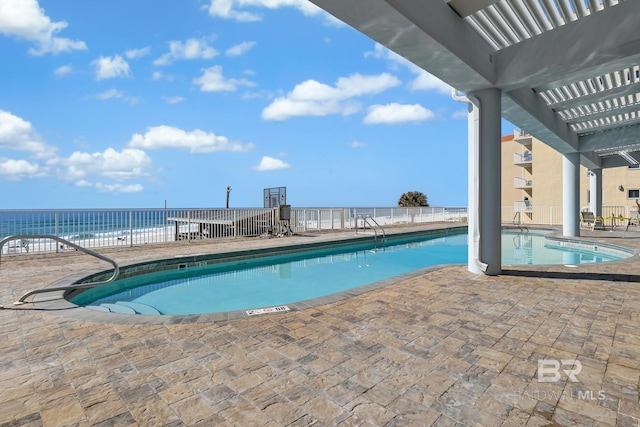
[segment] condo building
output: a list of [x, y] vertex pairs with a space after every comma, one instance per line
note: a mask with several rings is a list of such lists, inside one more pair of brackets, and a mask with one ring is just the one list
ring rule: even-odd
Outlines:
[[[539, 224], [558, 225], [562, 224], [562, 154], [551, 148], [541, 141], [523, 131], [517, 130], [512, 134], [502, 136], [501, 171], [501, 187], [502, 221], [508, 223]], [[631, 157], [627, 166], [602, 169], [602, 216], [612, 224], [624, 222], [619, 217], [627, 218], [636, 215], [640, 201], [640, 165]], [[581, 165], [580, 170], [580, 202], [581, 210], [596, 210], [592, 205], [590, 171]]]

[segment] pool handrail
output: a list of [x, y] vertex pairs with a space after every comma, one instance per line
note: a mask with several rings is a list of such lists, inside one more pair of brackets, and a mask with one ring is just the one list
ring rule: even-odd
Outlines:
[[[384, 249], [386, 241], [386, 234], [384, 229], [371, 215], [365, 214], [367, 215], [358, 215], [358, 218], [361, 218], [363, 221], [363, 229], [365, 229], [367, 224], [373, 229], [374, 233], [374, 240], [376, 248], [378, 243], [378, 233], [377, 228], [381, 229], [382, 239], [382, 245]], [[358, 229], [356, 222], [356, 234]], [[368, 221], [371, 219], [372, 223]]]
[[40, 293], [69, 290], [86, 289], [112, 282], [119, 276], [119, 267], [117, 262], [105, 256], [76, 244], [60, 237], [53, 235], [11, 235], [0, 240], [0, 266], [1, 262], [2, 249], [5, 243], [15, 240], [40, 239], [50, 239], [71, 247], [77, 250], [100, 259], [113, 265], [114, 269], [112, 276], [105, 280], [81, 284], [58, 287], [50, 287], [28, 291], [20, 297], [18, 301], [14, 302], [14, 305], [24, 304], [26, 299], [31, 296]]

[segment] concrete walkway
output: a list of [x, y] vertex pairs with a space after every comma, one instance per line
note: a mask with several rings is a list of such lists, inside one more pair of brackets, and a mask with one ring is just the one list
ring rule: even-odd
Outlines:
[[[525, 426], [561, 425], [598, 426], [638, 426], [640, 418], [640, 266], [637, 255], [625, 261], [571, 268], [565, 266], [508, 268], [498, 277], [475, 276], [464, 266], [446, 266], [405, 278], [382, 288], [309, 309], [233, 320], [215, 321], [200, 316], [180, 316], [162, 323], [120, 321], [126, 316], [108, 312], [93, 320], [82, 320], [68, 314], [76, 309], [52, 309], [30, 304], [15, 308], [11, 303], [26, 291], [105, 266], [83, 254], [69, 251], [61, 254], [3, 256], [0, 271], [0, 339], [0, 426], [310, 426], [426, 426], [430, 425]], [[353, 231], [272, 239], [255, 239], [145, 246], [100, 251], [122, 263], [187, 255], [355, 237]], [[584, 239], [640, 249], [640, 232], [583, 232]]]

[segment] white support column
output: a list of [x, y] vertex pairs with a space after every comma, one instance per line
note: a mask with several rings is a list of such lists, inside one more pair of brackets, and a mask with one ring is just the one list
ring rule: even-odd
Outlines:
[[472, 106], [469, 112], [469, 178], [468, 202], [469, 206], [469, 251], [468, 268], [470, 272], [496, 275], [501, 273], [501, 95], [499, 89], [487, 89], [475, 92], [468, 97]]
[[[479, 123], [479, 107], [475, 105], [467, 98], [461, 98], [469, 102], [468, 107], [468, 270], [473, 273], [480, 274], [484, 272], [483, 267], [477, 261], [479, 258], [480, 228], [479, 224], [480, 220], [478, 198], [479, 186], [477, 185], [478, 173], [479, 151], [478, 147]], [[479, 106], [479, 100], [476, 100]]]
[[596, 217], [602, 217], [602, 169], [591, 169], [590, 172], [590, 209]]
[[579, 204], [580, 196], [580, 178], [579, 174], [580, 168], [580, 158], [579, 153], [565, 153], [563, 156], [563, 236], [579, 236], [579, 216], [580, 208]]

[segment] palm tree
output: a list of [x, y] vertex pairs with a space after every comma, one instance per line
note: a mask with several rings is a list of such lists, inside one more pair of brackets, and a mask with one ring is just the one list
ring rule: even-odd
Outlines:
[[398, 201], [398, 207], [418, 207], [423, 206], [428, 207], [429, 205], [427, 200], [427, 196], [423, 193], [418, 191], [410, 191], [401, 195]]

